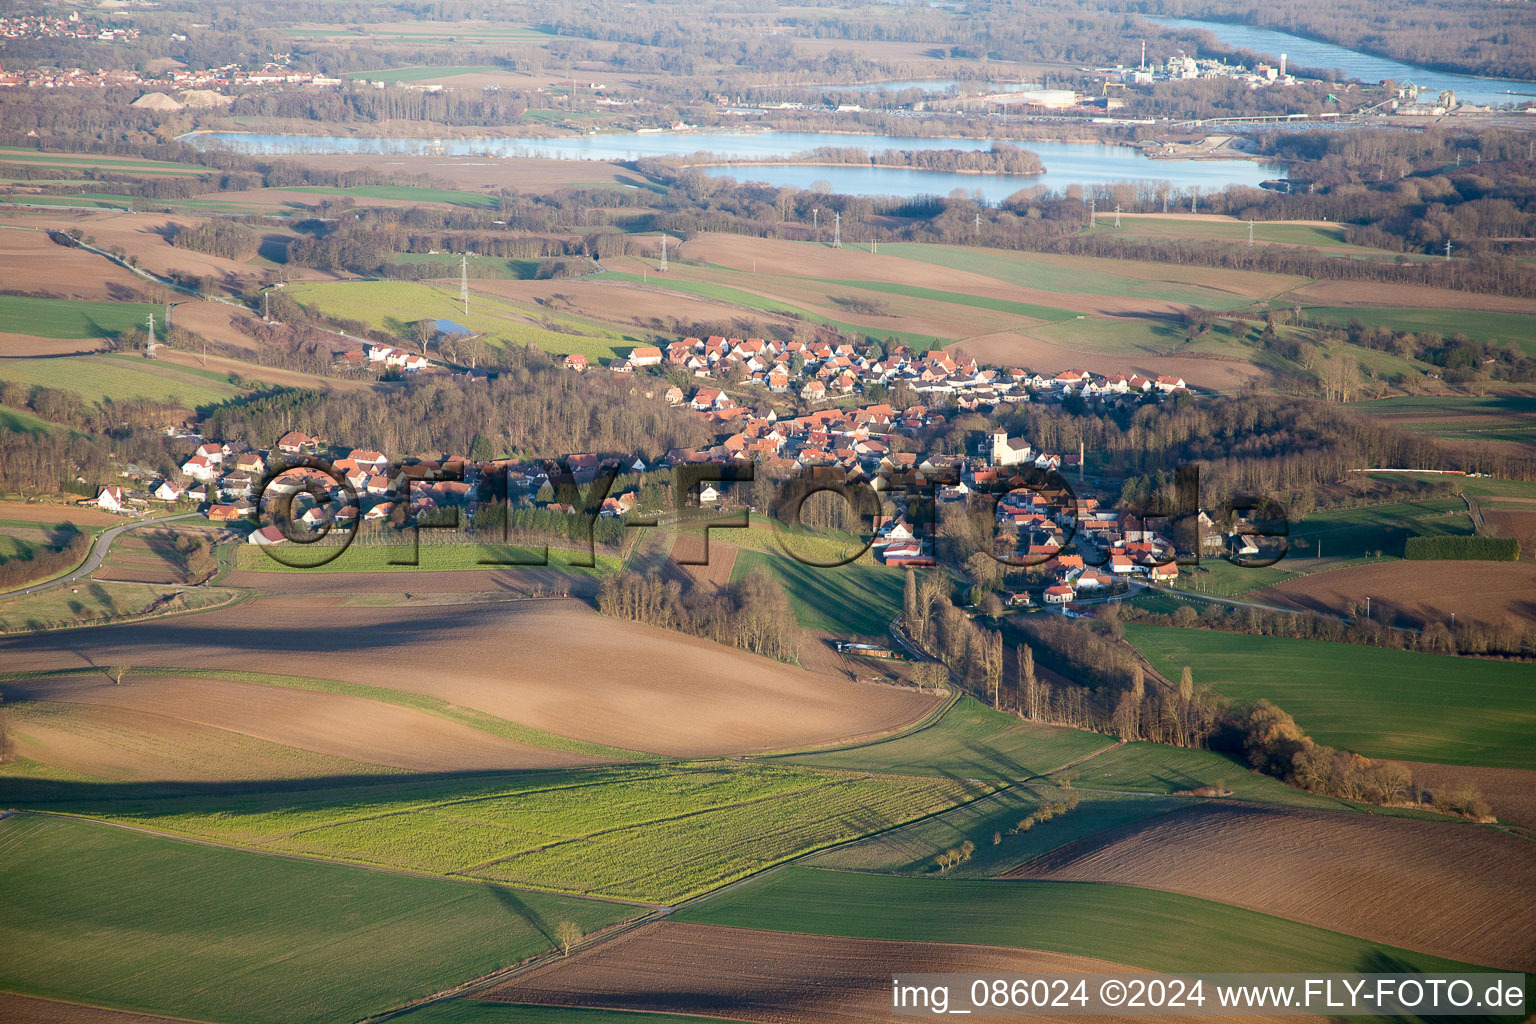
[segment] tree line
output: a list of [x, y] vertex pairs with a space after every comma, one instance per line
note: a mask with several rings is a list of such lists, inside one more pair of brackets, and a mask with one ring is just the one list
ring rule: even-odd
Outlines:
[[598, 609], [603, 614], [694, 635], [777, 660], [791, 662], [798, 660], [798, 632], [791, 605], [781, 586], [763, 570], [755, 570], [743, 578], [712, 592], [704, 586], [683, 587], [677, 580], [664, 580], [656, 575], [623, 571], [605, 576], [599, 586]]

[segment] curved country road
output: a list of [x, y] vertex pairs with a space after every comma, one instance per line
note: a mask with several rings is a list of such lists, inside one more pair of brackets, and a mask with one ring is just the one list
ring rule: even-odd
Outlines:
[[112, 543], [120, 534], [136, 529], [201, 516], [199, 512], [187, 512], [171, 516], [144, 520], [135, 520], [111, 527], [97, 537], [89, 553], [80, 566], [65, 575], [49, 581], [1, 593], [0, 598], [27, 595], [71, 582], [89, 574], [100, 568], [108, 553]]

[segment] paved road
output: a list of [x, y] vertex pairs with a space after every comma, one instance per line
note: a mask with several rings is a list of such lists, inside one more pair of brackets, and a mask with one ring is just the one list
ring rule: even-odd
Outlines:
[[34, 593], [72, 582], [93, 572], [101, 566], [108, 554], [112, 542], [123, 533], [146, 526], [152, 526], [200, 516], [199, 512], [187, 512], [171, 516], [152, 519], [132, 520], [109, 528], [97, 537], [88, 555], [81, 565], [71, 572], [57, 579], [4, 593], [0, 597], [20, 596]]

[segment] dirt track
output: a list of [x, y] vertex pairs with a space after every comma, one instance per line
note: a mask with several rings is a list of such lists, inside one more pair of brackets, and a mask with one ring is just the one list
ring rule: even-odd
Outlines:
[[1418, 821], [1374, 815], [1308, 811], [1222, 802], [1206, 804], [1083, 839], [1014, 869], [1007, 877], [1114, 882], [1181, 893], [1219, 901], [1398, 946], [1473, 963], [1523, 971], [1536, 969], [1536, 860], [1529, 841], [1466, 824]]
[[[265, 597], [241, 606], [157, 621], [0, 639], [0, 658], [11, 671], [117, 664], [248, 670], [341, 680], [427, 693], [543, 730], [603, 744], [684, 756], [747, 752], [832, 742], [887, 731], [924, 716], [935, 698], [895, 689], [843, 682], [683, 635], [599, 616], [574, 600], [441, 607], [343, 607], [330, 598]], [[396, 579], [394, 587], [410, 587], [411, 579]]]
[[904, 972], [989, 972], [1026, 973], [1136, 971], [1091, 958], [995, 947], [841, 938], [664, 922], [643, 927], [567, 960], [560, 960], [476, 997], [497, 1001], [698, 1014], [772, 1024], [885, 1022], [891, 1020], [891, 977]]

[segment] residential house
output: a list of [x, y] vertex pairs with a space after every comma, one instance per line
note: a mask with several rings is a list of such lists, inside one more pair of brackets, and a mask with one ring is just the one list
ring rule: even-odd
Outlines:
[[102, 486], [97, 496], [92, 503], [105, 510], [116, 512], [123, 511], [125, 507], [125, 499], [122, 486]]
[[653, 346], [640, 346], [632, 350], [629, 355], [627, 361], [628, 366], [633, 369], [658, 365], [662, 362], [663, 357], [660, 348]]

